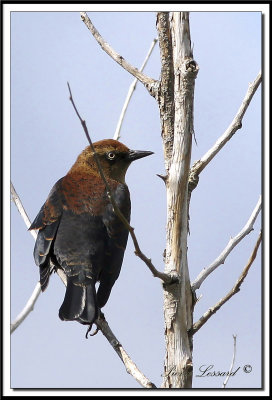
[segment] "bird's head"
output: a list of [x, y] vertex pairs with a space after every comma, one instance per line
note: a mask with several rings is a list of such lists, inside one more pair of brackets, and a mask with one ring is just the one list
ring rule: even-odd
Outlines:
[[[105, 177], [107, 177], [123, 183], [125, 182], [125, 175], [130, 163], [136, 160], [147, 156], [154, 153], [151, 151], [147, 151], [131, 150], [119, 141], [111, 139], [106, 139], [93, 143], [94, 149], [104, 173]], [[79, 167], [90, 168], [92, 172], [99, 173], [94, 153], [89, 145], [79, 156], [72, 169]]]

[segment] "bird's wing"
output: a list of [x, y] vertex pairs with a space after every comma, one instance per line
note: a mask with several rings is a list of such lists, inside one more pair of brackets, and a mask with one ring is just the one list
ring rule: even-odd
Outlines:
[[63, 208], [63, 203], [60, 188], [61, 180], [59, 180], [52, 189], [46, 201], [40, 210], [30, 227], [29, 230], [38, 229], [38, 234], [34, 249], [34, 256], [35, 262], [40, 268], [40, 280], [42, 291], [46, 289], [48, 283], [50, 272], [50, 259], [49, 255], [50, 249], [58, 228]]
[[[128, 231], [115, 213], [111, 204], [109, 204], [103, 216], [103, 223], [105, 224], [109, 238], [105, 258], [104, 266], [100, 276], [100, 285], [97, 294], [97, 299], [99, 307], [103, 307], [106, 303], [109, 297], [112, 287], [119, 276], [122, 264], [128, 236]], [[130, 220], [130, 197], [128, 189], [125, 184], [119, 184], [113, 194], [116, 204], [129, 222]]]

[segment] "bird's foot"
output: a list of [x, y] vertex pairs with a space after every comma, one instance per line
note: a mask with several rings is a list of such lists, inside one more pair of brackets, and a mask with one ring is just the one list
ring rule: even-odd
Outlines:
[[[90, 336], [95, 336], [99, 331], [100, 329], [97, 325], [97, 327], [93, 333], [89, 333], [91, 331], [92, 327], [93, 324], [90, 324], [87, 331], [85, 336], [87, 340], [88, 336], [88, 333], [89, 335]], [[105, 320], [104, 314], [99, 307], [98, 312], [97, 322], [99, 319], [104, 320]]]
[[90, 326], [89, 326], [85, 336], [87, 340], [88, 338], [88, 333], [90, 337], [91, 336], [94, 336], [98, 333], [100, 329], [97, 327], [94, 332], [89, 334], [90, 330], [91, 332], [92, 326], [94, 324], [90, 324]]

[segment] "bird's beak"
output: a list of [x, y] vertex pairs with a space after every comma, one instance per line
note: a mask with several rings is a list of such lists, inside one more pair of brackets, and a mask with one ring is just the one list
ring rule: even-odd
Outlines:
[[150, 155], [155, 154], [151, 151], [146, 151], [130, 150], [127, 156], [128, 161], [132, 162], [133, 161]]

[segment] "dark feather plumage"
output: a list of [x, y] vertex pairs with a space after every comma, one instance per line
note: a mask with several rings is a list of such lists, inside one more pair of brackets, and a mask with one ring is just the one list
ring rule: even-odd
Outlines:
[[[30, 228], [39, 230], [34, 250], [35, 263], [40, 267], [40, 280], [42, 291], [46, 289], [50, 275], [50, 260], [58, 268], [63, 270], [67, 278], [67, 287], [63, 303], [59, 311], [59, 317], [63, 320], [75, 320], [83, 324], [91, 325], [98, 316], [98, 309], [104, 306], [108, 300], [112, 288], [120, 272], [129, 233], [123, 224], [115, 214], [107, 196], [104, 183], [100, 175], [90, 145], [79, 156], [77, 160], [69, 172], [55, 184], [48, 197]], [[117, 141], [109, 139], [93, 143], [104, 173], [116, 203], [129, 222], [130, 218], [130, 197], [128, 188], [124, 181], [126, 170], [133, 160], [152, 154], [152, 152], [131, 151], [124, 145]], [[96, 294], [95, 285], [99, 280], [100, 284]]]

